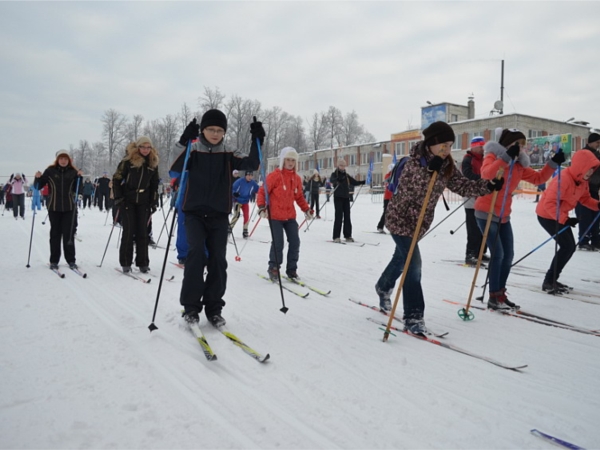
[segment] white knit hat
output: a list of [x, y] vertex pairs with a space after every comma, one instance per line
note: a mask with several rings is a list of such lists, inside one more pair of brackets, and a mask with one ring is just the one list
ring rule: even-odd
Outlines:
[[284, 147], [280, 152], [280, 157], [279, 155], [280, 162], [280, 166], [279, 164], [280, 169], [283, 169], [283, 163], [285, 158], [295, 159], [297, 163], [299, 156], [296, 150], [292, 147]]

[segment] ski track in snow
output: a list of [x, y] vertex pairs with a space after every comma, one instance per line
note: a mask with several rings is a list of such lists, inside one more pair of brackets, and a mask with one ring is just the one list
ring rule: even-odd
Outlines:
[[[298, 272], [307, 283], [332, 292], [327, 298], [291, 283], [293, 289], [311, 294], [304, 299], [283, 291], [288, 314], [281, 314], [281, 290], [256, 276], [256, 272], [266, 273], [269, 245], [240, 239], [241, 225], [234, 230], [242, 260], [235, 261], [235, 248], [228, 245], [228, 286], [224, 313], [229, 330], [262, 354], [271, 353], [270, 361], [259, 364], [201, 319], [201, 328], [219, 360], [207, 362], [195, 338], [183, 327], [178, 299], [183, 272], [168, 263], [166, 275], [176, 274], [175, 282], [163, 283], [155, 323], [159, 329], [149, 333], [159, 280], [146, 285], [116, 273], [118, 228], [114, 231], [102, 268], [98, 268], [111, 228], [100, 211], [80, 210], [76, 259], [89, 278], [82, 279], [61, 262], [64, 280], [47, 269], [49, 222], [42, 226], [45, 210], [36, 215], [30, 269], [26, 269], [32, 213], [23, 222], [6, 215], [1, 218], [4, 290], [0, 320], [0, 363], [4, 380], [0, 388], [0, 432], [3, 448], [534, 448], [548, 448], [548, 444], [528, 432], [533, 427], [584, 447], [594, 448], [600, 440], [596, 419], [600, 406], [600, 391], [595, 388], [600, 367], [600, 338], [474, 309], [475, 319], [464, 323], [456, 314], [460, 307], [443, 302], [444, 298], [466, 303], [475, 270], [441, 260], [463, 258], [466, 238], [464, 228], [450, 235], [465, 217], [459, 210], [419, 244], [423, 262], [423, 284], [426, 302], [425, 322], [435, 331], [449, 331], [446, 342], [509, 364], [529, 364], [518, 374], [398, 333], [383, 344], [383, 331], [366, 317], [388, 321], [384, 316], [348, 301], [349, 296], [375, 306], [378, 300], [373, 287], [394, 252], [391, 236], [361, 233], [375, 228], [382, 207], [363, 192], [352, 209], [354, 238], [380, 246], [330, 246], [324, 241], [331, 240], [333, 208], [330, 204], [307, 232], [300, 231], [301, 248]], [[555, 250], [551, 242], [529, 256], [508, 280], [509, 297], [527, 311], [590, 329], [600, 329], [600, 306], [536, 292]], [[515, 197], [512, 216], [516, 260], [548, 237], [538, 224], [530, 198]], [[561, 281], [587, 293], [595, 293], [593, 284], [581, 279], [598, 279], [599, 253], [577, 252], [564, 270]], [[150, 248], [151, 268], [159, 275], [166, 250]], [[262, 220], [252, 238], [271, 240], [267, 223]], [[155, 216], [155, 236], [159, 234], [164, 220], [160, 211]], [[448, 214], [439, 203], [434, 226]], [[484, 284], [486, 269], [480, 269], [476, 286]], [[171, 250], [167, 260], [174, 261], [177, 255]], [[166, 246], [167, 236], [163, 232], [160, 244]], [[396, 313], [402, 315], [402, 297]], [[473, 298], [483, 293], [476, 287]]]

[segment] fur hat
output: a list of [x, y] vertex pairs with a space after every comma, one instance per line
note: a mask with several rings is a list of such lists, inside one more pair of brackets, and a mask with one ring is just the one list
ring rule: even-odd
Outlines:
[[280, 166], [279, 164], [280, 169], [283, 169], [284, 163], [284, 159], [288, 158], [296, 160], [296, 164], [297, 163], [299, 156], [296, 150], [292, 147], [284, 147], [280, 152], [280, 157], [279, 155], [280, 162]]
[[471, 148], [482, 146], [486, 145], [485, 144], [485, 140], [483, 137], [479, 136], [472, 138], [471, 143]]
[[233, 176], [235, 177], [239, 177], [239, 171], [237, 170], [233, 170], [232, 173]]
[[520, 131], [516, 129], [504, 129], [502, 132], [498, 141], [499, 144], [506, 148], [507, 148], [515, 142], [522, 139], [522, 140], [526, 141], [525, 135]]
[[316, 169], [313, 170], [313, 175], [319, 175], [319, 171]]
[[210, 126], [217, 126], [222, 128], [227, 132], [227, 119], [224, 113], [217, 109], [211, 109], [204, 113], [201, 119], [200, 126], [200, 131], [201, 131]]
[[600, 134], [596, 133], [591, 133], [588, 138], [588, 143], [593, 143], [599, 141], [600, 141]]
[[15, 173], [14, 176], [14, 178], [20, 178], [21, 176], [21, 174], [19, 173]]
[[425, 145], [429, 146], [444, 143], [449, 141], [454, 142], [456, 138], [454, 133], [451, 127], [446, 123], [442, 121], [438, 121], [431, 124], [425, 129], [423, 131]]
[[149, 138], [145, 136], [141, 136], [137, 139], [136, 144], [136, 146], [139, 147], [143, 145], [144, 144], [148, 144], [153, 148], [154, 148], [153, 144], [150, 138]]

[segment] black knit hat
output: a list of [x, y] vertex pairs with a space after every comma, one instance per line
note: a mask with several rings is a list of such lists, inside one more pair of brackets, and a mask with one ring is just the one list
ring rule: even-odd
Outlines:
[[252, 176], [254, 175], [253, 171], [245, 171], [245, 176], [251, 175]]
[[600, 134], [596, 133], [591, 133], [588, 138], [588, 143], [592, 143], [595, 142], [600, 141]]
[[442, 121], [438, 121], [431, 124], [425, 129], [423, 131], [425, 145], [429, 146], [447, 142], [451, 141], [454, 142], [455, 140], [455, 135], [451, 127], [446, 123]]
[[227, 132], [227, 119], [224, 113], [217, 109], [211, 109], [206, 112], [202, 117], [200, 124], [200, 131], [203, 131], [206, 127], [213, 126], [217, 126], [222, 128]]
[[501, 134], [498, 143], [506, 148], [515, 142], [521, 139], [526, 141], [526, 136], [520, 131], [516, 129], [504, 129]]

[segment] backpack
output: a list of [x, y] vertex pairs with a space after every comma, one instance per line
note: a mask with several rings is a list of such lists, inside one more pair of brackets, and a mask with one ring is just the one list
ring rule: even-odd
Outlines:
[[[399, 180], [403, 170], [406, 163], [410, 157], [408, 156], [404, 156], [396, 163], [391, 172], [389, 177], [385, 180], [387, 183], [387, 190], [395, 195], [397, 193], [399, 185]], [[425, 157], [421, 156], [420, 161], [421, 167], [425, 167], [427, 164]]]

